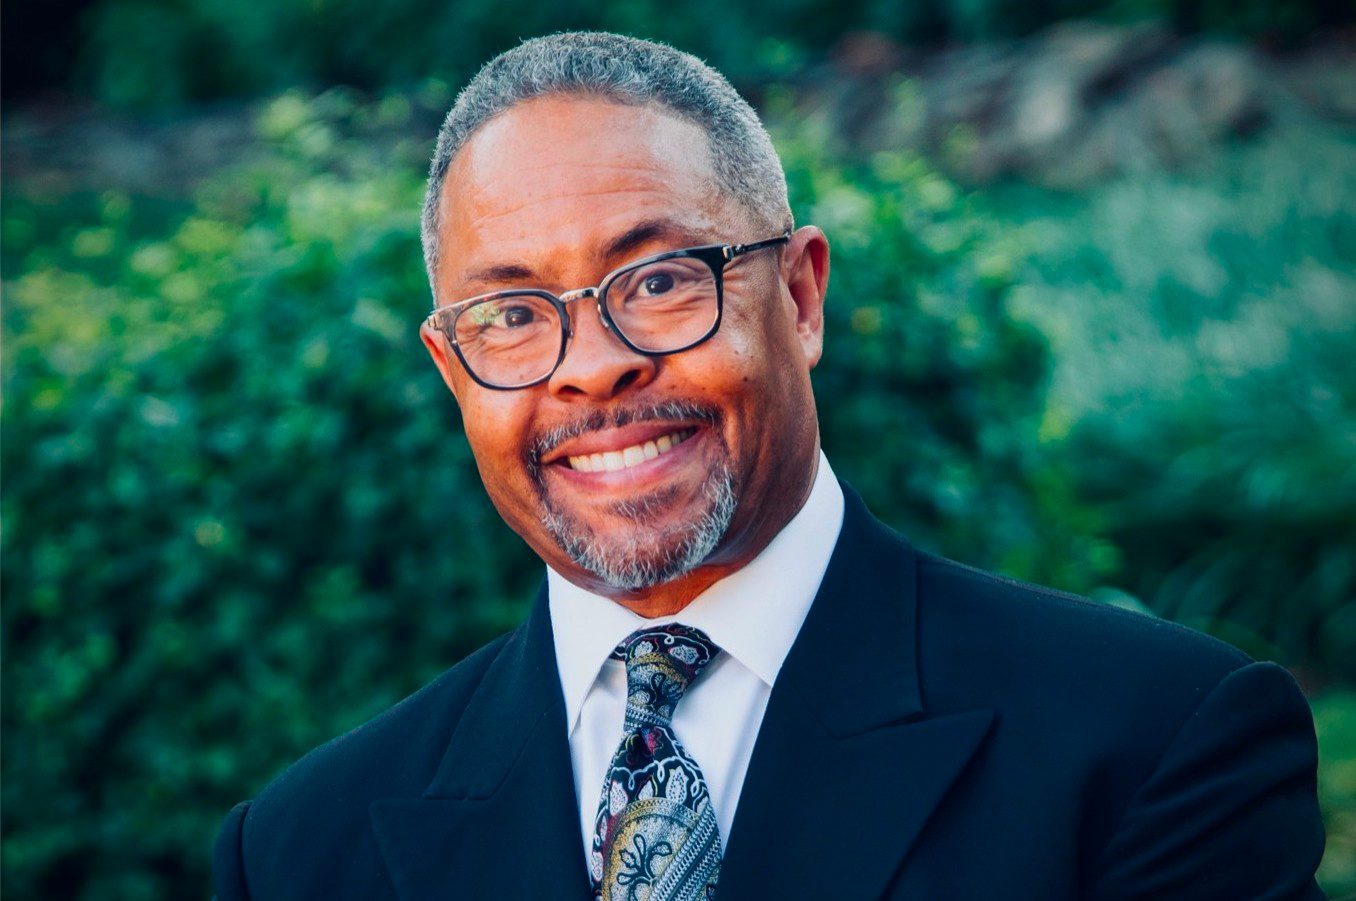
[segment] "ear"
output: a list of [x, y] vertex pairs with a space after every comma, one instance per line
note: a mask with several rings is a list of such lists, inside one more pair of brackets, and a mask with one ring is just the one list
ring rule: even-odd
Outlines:
[[420, 337], [449, 390], [459, 399], [458, 388], [454, 373], [460, 366], [459, 361], [453, 359], [451, 348], [447, 338], [443, 333], [433, 328], [425, 321], [420, 328]]
[[823, 309], [829, 278], [829, 244], [821, 230], [813, 226], [806, 226], [796, 230], [790, 238], [783, 257], [783, 275], [790, 301], [794, 306], [796, 331], [809, 368], [813, 368], [821, 358], [823, 342]]

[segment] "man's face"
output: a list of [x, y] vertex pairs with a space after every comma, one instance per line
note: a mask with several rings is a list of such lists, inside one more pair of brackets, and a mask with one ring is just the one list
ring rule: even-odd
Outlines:
[[[423, 338], [459, 403], [467, 436], [487, 491], [503, 517], [548, 563], [576, 583], [617, 596], [683, 576], [695, 567], [729, 571], [749, 561], [801, 506], [813, 474], [818, 438], [808, 371], [818, 360], [828, 251], [818, 230], [803, 228], [786, 248], [759, 251], [725, 268], [724, 317], [718, 333], [696, 348], [665, 357], [639, 356], [605, 329], [593, 299], [569, 304], [573, 333], [564, 361], [548, 382], [515, 391], [490, 390], [471, 381], [441, 334], [424, 327]], [[708, 243], [746, 243], [775, 236], [717, 188], [705, 137], [697, 127], [667, 112], [584, 98], [546, 97], [524, 102], [486, 124], [462, 150], [448, 172], [441, 205], [441, 264], [435, 287], [439, 305], [495, 290], [529, 286], [556, 292], [595, 285], [612, 269], [643, 256]], [[623, 468], [595, 470], [576, 458], [620, 453]]]

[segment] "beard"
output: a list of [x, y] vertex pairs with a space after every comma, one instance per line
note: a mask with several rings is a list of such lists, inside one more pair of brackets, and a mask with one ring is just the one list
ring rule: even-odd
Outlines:
[[601, 535], [555, 503], [548, 490], [537, 461], [545, 451], [573, 437], [611, 425], [621, 427], [633, 422], [674, 420], [675, 424], [694, 420], [718, 427], [719, 413], [714, 409], [675, 402], [641, 409], [618, 411], [607, 417], [598, 412], [572, 425], [556, 429], [534, 440], [528, 465], [544, 511], [543, 524], [562, 551], [578, 566], [598, 577], [610, 588], [625, 591], [643, 590], [683, 576], [697, 568], [717, 547], [729, 528], [737, 505], [737, 493], [728, 450], [717, 427], [708, 431], [720, 441], [721, 457], [699, 489], [701, 501], [696, 515], [681, 523], [661, 525], [662, 515], [677, 499], [677, 489], [663, 489], [613, 504], [610, 513], [631, 524], [630, 528]]

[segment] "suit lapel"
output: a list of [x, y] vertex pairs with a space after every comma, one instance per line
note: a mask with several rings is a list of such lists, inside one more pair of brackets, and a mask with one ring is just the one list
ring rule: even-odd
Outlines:
[[397, 798], [375, 801], [370, 809], [375, 832], [398, 895], [404, 901], [461, 897], [588, 898], [589, 888], [580, 835], [563, 704], [543, 587], [529, 618], [508, 640], [467, 706], [436, 775], [421, 798]]
[[987, 734], [993, 715], [987, 708], [931, 717], [924, 710], [918, 672], [915, 563], [912, 549], [872, 517], [855, 493], [844, 485], [847, 505], [843, 528], [817, 597], [776, 681], [747, 772], [722, 867], [719, 894], [722, 901], [747, 898], [792, 897], [879, 898], [941, 800]]

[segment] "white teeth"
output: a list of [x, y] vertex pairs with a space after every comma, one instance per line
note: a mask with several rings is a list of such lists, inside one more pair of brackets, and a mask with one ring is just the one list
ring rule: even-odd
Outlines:
[[654, 440], [631, 446], [620, 450], [568, 457], [568, 462], [573, 470], [585, 472], [611, 472], [631, 467], [664, 454], [693, 435], [696, 429], [687, 428], [678, 430]]

